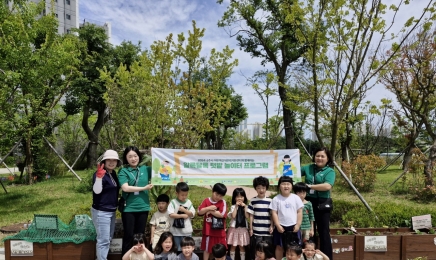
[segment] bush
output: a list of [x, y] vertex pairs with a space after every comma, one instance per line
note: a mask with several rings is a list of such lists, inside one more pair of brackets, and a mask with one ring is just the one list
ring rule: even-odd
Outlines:
[[82, 178], [82, 180], [78, 186], [76, 187], [76, 191], [80, 193], [84, 193], [84, 194], [93, 192], [92, 191], [93, 185], [92, 181], [95, 170], [89, 170], [85, 171], [86, 176]]
[[[353, 184], [359, 191], [366, 192], [374, 190], [374, 185], [376, 181], [376, 173], [377, 169], [385, 165], [385, 161], [379, 157], [373, 154], [371, 155], [360, 155], [350, 163], [344, 161], [342, 164], [342, 169], [344, 172], [350, 179]], [[348, 183], [342, 178], [340, 178], [340, 183], [344, 186], [348, 186]]]

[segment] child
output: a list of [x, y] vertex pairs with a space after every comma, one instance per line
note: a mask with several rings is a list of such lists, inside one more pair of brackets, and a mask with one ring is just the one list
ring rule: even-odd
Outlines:
[[303, 216], [302, 223], [300, 228], [302, 235], [303, 242], [304, 241], [308, 241], [314, 234], [314, 217], [313, 210], [311, 202], [310, 202], [305, 199], [307, 190], [308, 188], [306, 184], [302, 182], [297, 182], [293, 187], [293, 189], [296, 195], [299, 196], [302, 201], [304, 205], [303, 212]]
[[299, 240], [297, 234], [301, 225], [302, 219], [302, 209], [304, 205], [301, 200], [297, 195], [291, 193], [293, 182], [292, 178], [283, 175], [279, 180], [278, 185], [279, 193], [272, 201], [269, 207], [271, 210], [272, 220], [275, 226], [273, 233], [273, 239], [276, 246], [275, 255], [277, 260], [283, 258], [283, 247], [289, 243], [294, 242], [298, 244]]
[[254, 236], [256, 240], [256, 244], [261, 241], [268, 241], [272, 243], [271, 235], [273, 230], [273, 224], [271, 221], [270, 211], [269, 206], [272, 200], [271, 198], [266, 198], [266, 192], [269, 187], [269, 180], [261, 175], [253, 180], [253, 188], [257, 191], [257, 196], [251, 199], [247, 209], [247, 213], [249, 213], [250, 219], [250, 236]]
[[199, 260], [199, 257], [193, 252], [195, 248], [195, 240], [191, 237], [184, 237], [181, 242], [180, 244], [182, 249], [182, 253], [178, 255], [177, 260]]
[[[193, 230], [191, 220], [195, 215], [195, 209], [192, 204], [192, 203], [188, 198], [189, 187], [187, 183], [183, 182], [179, 182], [176, 186], [176, 190], [177, 198], [172, 200], [171, 201], [168, 207], [168, 212], [171, 220], [170, 231], [174, 236], [175, 243], [178, 251], [182, 251], [181, 250], [180, 244], [182, 239], [186, 236], [192, 236]], [[175, 223], [174, 223], [176, 219], [184, 219], [183, 224], [184, 227], [176, 227]]]
[[145, 239], [143, 234], [135, 234], [133, 237], [133, 241], [132, 243], [133, 247], [128, 251], [126, 252], [122, 258], [122, 260], [147, 260], [149, 259], [147, 254], [147, 250], [150, 253], [146, 248], [144, 244]]
[[204, 260], [208, 260], [209, 256], [212, 251], [212, 246], [216, 244], [221, 243], [226, 246], [227, 246], [225, 229], [212, 229], [212, 221], [213, 217], [224, 220], [224, 224], [227, 213], [226, 201], [222, 197], [226, 195], [227, 189], [225, 185], [220, 183], [216, 183], [212, 189], [212, 197], [204, 199], [198, 209], [198, 215], [204, 216], [203, 228], [202, 233], [202, 237], [201, 250], [204, 250], [203, 257]]
[[230, 256], [228, 256], [226, 255], [227, 251], [225, 244], [217, 243], [212, 248], [212, 254], [215, 259], [216, 260], [231, 260]]
[[311, 240], [304, 242], [303, 255], [304, 256], [300, 259], [303, 260], [329, 260], [329, 257], [317, 249], [315, 251], [315, 243], [312, 241]]
[[[249, 244], [249, 235], [247, 227], [246, 218], [248, 218], [248, 214], [246, 211], [246, 207], [247, 199], [246, 194], [243, 188], [237, 188], [233, 191], [232, 198], [232, 205], [230, 210], [227, 216], [231, 219], [227, 233], [227, 244], [231, 245], [230, 252], [230, 256], [232, 260], [235, 260], [235, 254], [236, 246], [239, 246], [240, 252], [240, 259], [245, 260], [245, 246]], [[238, 222], [239, 218], [241, 220], [243, 219], [242, 223]]]
[[[176, 246], [174, 242], [174, 237], [171, 232], [163, 232], [158, 242], [155, 247], [154, 254], [149, 255], [148, 254], [150, 260], [174, 260], [178, 259], [176, 254], [177, 250]], [[151, 252], [147, 250], [146, 252], [149, 254]]]
[[151, 224], [151, 239], [152, 249], [154, 250], [155, 247], [162, 233], [170, 230], [170, 218], [167, 209], [169, 202], [169, 196], [165, 194], [161, 194], [157, 197], [156, 201], [158, 209], [153, 215], [149, 223]]
[[302, 249], [298, 244], [292, 243], [286, 246], [286, 257], [283, 257], [282, 260], [304, 260], [304, 256], [302, 256]]
[[256, 253], [255, 260], [276, 260], [274, 257], [273, 248], [274, 248], [270, 242], [268, 241], [260, 241], [260, 242], [256, 244], [255, 251]]

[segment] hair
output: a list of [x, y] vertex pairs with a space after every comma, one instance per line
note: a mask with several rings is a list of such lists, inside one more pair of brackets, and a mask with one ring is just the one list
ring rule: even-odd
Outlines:
[[258, 252], [263, 252], [265, 255], [265, 259], [267, 259], [274, 258], [275, 256], [273, 252], [274, 252], [274, 248], [272, 244], [270, 242], [265, 240], [266, 241], [260, 241], [256, 244], [255, 248], [255, 252], [260, 251]]
[[294, 252], [299, 256], [302, 254], [302, 250], [301, 246], [300, 246], [297, 244], [293, 242], [294, 243], [287, 244], [285, 248], [285, 252], [289, 251]]
[[308, 240], [303, 243], [303, 248], [306, 248], [307, 245], [312, 245], [315, 249], [316, 245], [315, 247], [315, 242], [311, 240]]
[[315, 162], [315, 157], [318, 152], [323, 151], [326, 153], [328, 160], [326, 165], [332, 167], [333, 165], [333, 159], [332, 155], [328, 149], [329, 148], [323, 147], [322, 147], [317, 149], [316, 149], [313, 154], [312, 161], [313, 162]]
[[189, 187], [187, 183], [185, 182], [180, 182], [178, 183], [177, 183], [176, 187], [176, 191], [178, 194], [181, 190], [183, 192], [187, 192], [189, 191]]
[[216, 192], [217, 193], [220, 195], [225, 196], [227, 192], [227, 189], [225, 185], [221, 183], [217, 183], [213, 186], [212, 191], [212, 192]]
[[158, 255], [162, 253], [163, 251], [162, 243], [163, 245], [163, 243], [166, 239], [171, 237], [172, 242], [172, 246], [170, 250], [168, 251], [171, 252], [175, 253], [177, 252], [177, 248], [175, 243], [173, 234], [170, 232], [163, 232], [160, 237], [155, 247], [154, 253]]
[[137, 245], [138, 243], [143, 244], [144, 244], [146, 240], [145, 239], [144, 234], [140, 233], [136, 234], [133, 235], [132, 243], [133, 245]]
[[239, 195], [244, 197], [244, 204], [247, 204], [247, 198], [245, 190], [242, 188], [235, 188], [232, 195], [232, 205], [235, 205], [236, 203], [236, 197]]
[[157, 197], [156, 202], [156, 203], [160, 202], [164, 202], [169, 203], [169, 196], [165, 194], [161, 194]]
[[227, 251], [225, 245], [218, 243], [219, 244], [215, 244], [212, 248], [212, 253], [213, 257], [217, 258], [221, 258], [225, 256], [226, 256]]
[[294, 193], [304, 192], [308, 192], [306, 191], [310, 190], [307, 185], [308, 184], [306, 184], [302, 182], [298, 182], [293, 185], [293, 189]]
[[191, 237], [185, 236], [187, 237], [185, 237], [181, 240], [180, 247], [190, 246], [194, 246], [195, 248], [195, 240]]
[[279, 179], [277, 188], [280, 193], [280, 184], [284, 182], [288, 182], [292, 184], [293, 186], [293, 179], [291, 177], [287, 176], [281, 176], [283, 177], [279, 177], [281, 178]]
[[143, 162], [142, 161], [142, 155], [137, 147], [133, 146], [130, 146], [126, 147], [123, 153], [123, 163], [124, 165], [128, 165], [127, 156], [127, 154], [131, 151], [133, 151], [138, 155], [139, 159], [139, 163]]
[[261, 186], [265, 186], [268, 191], [269, 185], [269, 180], [266, 178], [262, 176], [260, 176], [253, 179], [253, 188], [256, 189], [256, 187], [260, 185]]

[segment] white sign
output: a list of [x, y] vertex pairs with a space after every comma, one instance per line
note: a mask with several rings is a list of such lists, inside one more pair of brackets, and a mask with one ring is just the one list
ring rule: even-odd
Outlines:
[[195, 243], [195, 249], [193, 250], [200, 250], [201, 246], [202, 237], [191, 237], [194, 239]]
[[33, 256], [33, 244], [34, 243], [21, 240], [11, 240], [10, 243], [11, 256]]
[[109, 254], [121, 254], [122, 248], [122, 239], [120, 238], [115, 238], [111, 240], [109, 251]]
[[186, 182], [190, 185], [212, 185], [216, 183], [221, 183], [231, 185], [252, 185], [253, 178], [260, 176], [266, 177], [272, 185], [276, 185], [281, 176], [288, 176], [294, 179], [294, 182], [301, 181], [300, 162], [300, 155], [298, 149], [281, 150], [202, 150], [172, 149], [152, 148], [152, 183], [156, 185], [173, 185], [179, 182]]
[[431, 228], [432, 226], [431, 219], [431, 215], [429, 214], [427, 215], [425, 215], [412, 217], [412, 222], [413, 230], [417, 230], [425, 228]]
[[365, 236], [364, 251], [375, 252], [386, 252], [387, 250], [387, 236]]

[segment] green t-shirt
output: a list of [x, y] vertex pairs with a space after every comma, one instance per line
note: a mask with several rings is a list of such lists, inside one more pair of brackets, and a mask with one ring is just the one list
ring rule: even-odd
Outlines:
[[[147, 166], [141, 166], [136, 168], [126, 167], [122, 168], [118, 174], [118, 178], [121, 186], [127, 182], [130, 186], [134, 186], [143, 187], [149, 184], [149, 175], [151, 175], [151, 167]], [[127, 193], [123, 191], [122, 195], [126, 201], [126, 206], [123, 212], [141, 212], [150, 210], [150, 205], [148, 189], [144, 191]]]
[[[315, 164], [310, 164], [302, 167], [301, 168], [301, 175], [306, 177], [305, 178], [305, 183], [310, 185], [315, 184], [320, 184], [327, 183], [331, 185], [333, 187], [335, 180], [335, 173], [334, 169], [328, 166], [323, 167], [322, 169], [318, 169]], [[308, 197], [314, 198], [318, 197], [323, 198], [329, 198], [330, 196], [330, 191], [314, 191], [316, 192], [312, 194], [308, 193], [307, 196]], [[315, 170], [316, 172], [316, 179], [314, 178], [315, 174]]]

